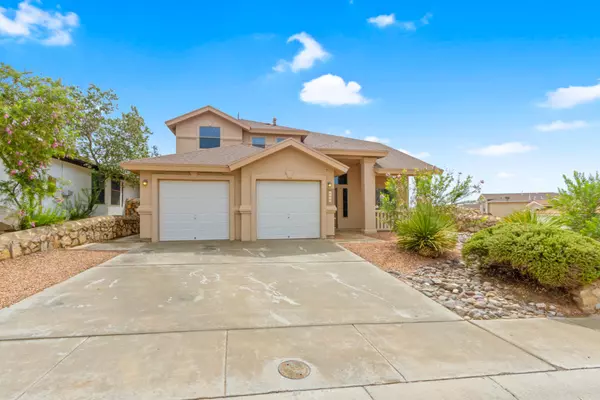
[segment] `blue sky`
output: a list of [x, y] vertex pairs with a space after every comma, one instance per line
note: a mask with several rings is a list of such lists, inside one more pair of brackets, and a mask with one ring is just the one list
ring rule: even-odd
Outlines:
[[163, 154], [175, 152], [175, 140], [163, 121], [208, 104], [248, 119], [270, 121], [274, 116], [283, 125], [364, 139], [379, 140], [396, 148], [406, 150], [440, 167], [469, 174], [485, 181], [484, 192], [552, 191], [562, 183], [561, 174], [577, 170], [587, 172], [599, 171], [600, 127], [600, 26], [597, 22], [600, 5], [590, 1], [517, 1], [491, 2], [322, 0], [297, 2], [260, 0], [219, 2], [181, 1], [173, 4], [110, 0], [43, 2], [2, 1], [0, 20], [0, 60], [20, 69], [63, 79], [66, 83], [84, 86], [91, 83], [117, 91], [122, 109], [136, 104], [154, 133], [152, 140]]

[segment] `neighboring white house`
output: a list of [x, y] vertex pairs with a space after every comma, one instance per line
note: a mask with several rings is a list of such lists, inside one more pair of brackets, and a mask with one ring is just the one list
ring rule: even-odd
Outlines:
[[[123, 182], [117, 181], [93, 182], [92, 173], [94, 167], [85, 161], [68, 158], [62, 159], [53, 159], [50, 164], [49, 169], [49, 175], [55, 178], [59, 188], [57, 195], [69, 200], [78, 194], [82, 193], [83, 189], [90, 189], [97, 184], [101, 185], [98, 206], [94, 213], [95, 216], [108, 215], [123, 215], [124, 211], [125, 201], [130, 198], [139, 198], [139, 186], [134, 187]], [[11, 221], [8, 220], [13, 211], [9, 210], [4, 207], [0, 207], [0, 221], [10, 225]], [[8, 176], [2, 163], [0, 161], [0, 181], [7, 180]], [[43, 200], [44, 207], [51, 207], [55, 205], [54, 198], [49, 197]]]

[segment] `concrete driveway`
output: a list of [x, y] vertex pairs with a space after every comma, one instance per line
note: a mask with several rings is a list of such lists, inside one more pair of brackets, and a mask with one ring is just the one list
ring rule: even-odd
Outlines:
[[130, 245], [131, 251], [42, 292], [0, 312], [0, 399], [185, 399], [242, 396], [257, 400], [278, 399], [515, 399], [593, 399], [600, 388], [600, 333], [586, 328], [547, 320], [466, 322], [428, 298], [330, 241], [266, 241], [249, 244], [237, 242], [171, 243]]

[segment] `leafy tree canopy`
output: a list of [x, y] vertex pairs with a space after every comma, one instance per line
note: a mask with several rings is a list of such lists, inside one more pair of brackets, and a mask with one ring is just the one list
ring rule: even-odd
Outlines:
[[48, 180], [47, 171], [51, 159], [65, 157], [73, 154], [81, 116], [76, 87], [62, 85], [60, 80], [35, 76], [27, 72], [20, 72], [5, 64], [0, 64], [0, 159], [11, 180], [2, 182], [0, 189], [8, 201], [19, 207], [24, 197], [29, 199], [53, 194], [56, 189], [53, 181]]
[[104, 91], [94, 85], [90, 85], [87, 90], [78, 93], [78, 98], [82, 105], [83, 115], [82, 121], [79, 127], [79, 137], [77, 141], [77, 151], [79, 156], [97, 165], [101, 174], [108, 179], [124, 179], [134, 184], [138, 182], [138, 176], [122, 169], [119, 164], [124, 161], [158, 155], [156, 147], [150, 149], [148, 143], [149, 136], [152, 134], [136, 107], [132, 107], [128, 112], [123, 112], [118, 116], [112, 116], [118, 109], [116, 102], [119, 98], [112, 90]]

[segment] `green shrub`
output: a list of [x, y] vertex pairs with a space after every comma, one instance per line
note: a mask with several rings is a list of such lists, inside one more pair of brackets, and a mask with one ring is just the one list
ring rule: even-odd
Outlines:
[[76, 194], [72, 200], [65, 200], [63, 204], [68, 220], [77, 220], [90, 217], [97, 208], [97, 202], [99, 195], [99, 191], [92, 191], [89, 189], [83, 189], [81, 194]]
[[60, 223], [66, 220], [67, 218], [66, 212], [58, 207], [44, 207], [40, 204], [36, 205], [29, 204], [24, 206], [22, 210], [18, 213], [20, 217], [19, 222], [19, 229], [27, 229]]
[[481, 231], [472, 236], [470, 240], [466, 242], [463, 248], [463, 256], [468, 264], [476, 264], [484, 268], [507, 268], [516, 270], [525, 276], [532, 278], [544, 286], [570, 288], [590, 283], [600, 278], [600, 244], [592, 239], [575, 232], [548, 225], [522, 224], [512, 223], [499, 225]]
[[559, 227], [561, 225], [559, 220], [555, 217], [551, 216], [540, 216], [534, 211], [528, 209], [524, 209], [515, 211], [509, 215], [502, 218], [501, 223], [520, 223], [524, 224], [547, 225], [555, 226]]
[[407, 217], [397, 222], [396, 226], [397, 242], [399, 247], [406, 250], [414, 252], [427, 257], [438, 257], [447, 251], [455, 248], [457, 241], [457, 235], [452, 216], [435, 207], [429, 203], [420, 203], [411, 211]]

